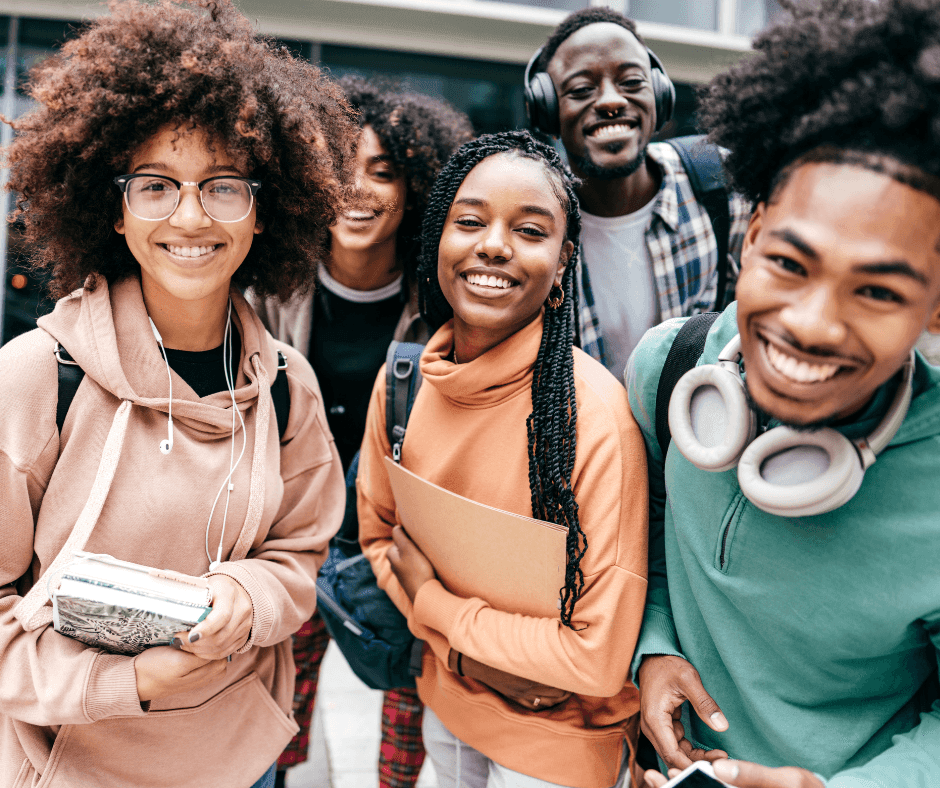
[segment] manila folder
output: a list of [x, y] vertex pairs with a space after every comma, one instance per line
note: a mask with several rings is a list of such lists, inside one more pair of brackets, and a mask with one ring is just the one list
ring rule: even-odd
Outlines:
[[396, 503], [399, 521], [435, 568], [438, 578], [449, 591], [464, 598], [479, 597], [497, 610], [556, 619], [559, 615], [560, 589], [564, 586], [566, 562], [566, 529], [562, 526], [519, 515], [475, 502], [424, 480], [386, 457], [386, 466]]

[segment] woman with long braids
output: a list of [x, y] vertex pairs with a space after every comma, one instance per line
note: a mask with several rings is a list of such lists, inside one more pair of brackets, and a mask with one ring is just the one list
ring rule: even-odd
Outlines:
[[556, 523], [567, 528], [567, 568], [558, 617], [531, 617], [492, 608], [481, 599], [456, 597], [436, 579], [435, 569], [400, 527], [383, 457], [392, 456], [385, 429], [385, 372], [379, 373], [369, 411], [359, 470], [360, 539], [380, 584], [407, 617], [412, 631], [427, 642], [418, 690], [425, 704], [424, 741], [441, 786], [561, 786], [604, 788], [622, 784], [625, 772], [624, 739], [635, 739], [636, 690], [628, 681], [628, 667], [639, 627], [646, 592], [647, 490], [643, 445], [621, 385], [602, 366], [573, 346], [576, 305], [573, 285], [580, 225], [572, 177], [554, 150], [522, 131], [483, 136], [462, 146], [443, 169], [430, 196], [424, 223], [418, 278], [422, 316], [435, 330], [420, 361], [424, 382], [415, 401], [401, 455], [402, 465], [422, 478], [479, 503]]

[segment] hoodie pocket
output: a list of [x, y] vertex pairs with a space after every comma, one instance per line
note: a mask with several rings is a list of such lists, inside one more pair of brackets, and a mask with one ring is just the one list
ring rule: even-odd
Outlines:
[[48, 762], [35, 788], [73, 788], [78, 785], [99, 788], [156, 788], [171, 784], [180, 788], [248, 788], [272, 765], [298, 729], [298, 725], [280, 709], [255, 673], [250, 673], [200, 705], [191, 708], [155, 711], [141, 717], [119, 717], [85, 725], [64, 725], [59, 731]]
[[749, 503], [742, 492], [738, 492], [727, 510], [721, 526], [715, 552], [714, 567], [723, 573], [728, 574], [732, 555], [732, 548], [735, 536], [744, 513]]

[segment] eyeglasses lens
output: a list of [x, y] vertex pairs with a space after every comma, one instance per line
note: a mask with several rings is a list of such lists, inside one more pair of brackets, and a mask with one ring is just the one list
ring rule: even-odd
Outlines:
[[[147, 220], [160, 220], [168, 218], [176, 209], [179, 199], [179, 190], [174, 182], [158, 177], [136, 177], [129, 181], [126, 188], [126, 196], [128, 207], [134, 215]], [[201, 200], [203, 208], [212, 219], [222, 222], [232, 222], [239, 221], [247, 216], [251, 209], [253, 198], [248, 184], [236, 178], [216, 178], [205, 183], [201, 190]]]

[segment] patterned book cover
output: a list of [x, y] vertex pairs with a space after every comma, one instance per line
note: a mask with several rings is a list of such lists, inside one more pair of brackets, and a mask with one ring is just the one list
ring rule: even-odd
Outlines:
[[193, 608], [192, 620], [187, 621], [149, 611], [114, 605], [65, 596], [57, 596], [55, 600], [55, 627], [56, 631], [90, 645], [118, 654], [135, 655], [150, 647], [170, 644], [176, 633], [189, 630], [209, 613], [210, 608]]

